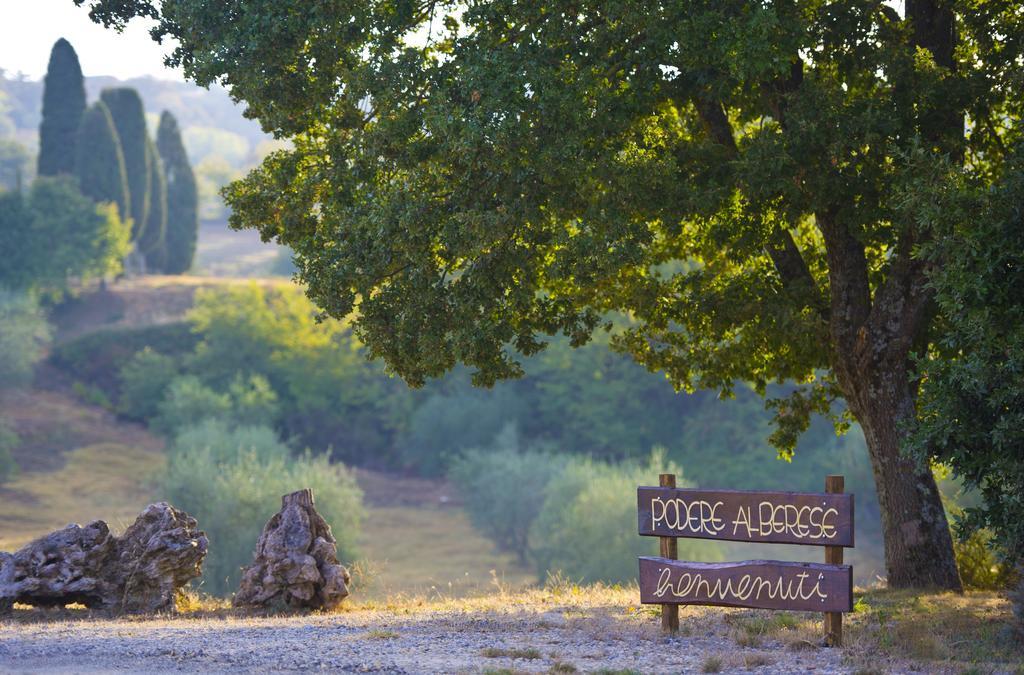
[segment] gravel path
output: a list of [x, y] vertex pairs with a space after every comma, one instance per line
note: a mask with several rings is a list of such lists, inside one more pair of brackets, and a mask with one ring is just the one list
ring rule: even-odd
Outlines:
[[[838, 650], [816, 648], [794, 651], [768, 639], [755, 648], [741, 648], [721, 630], [721, 617], [702, 620], [699, 614], [683, 624], [688, 635], [668, 639], [659, 632], [657, 618], [648, 613], [620, 614], [621, 609], [555, 607], [533, 610], [517, 609], [477, 611], [395, 608], [306, 616], [244, 617], [229, 615], [200, 618], [47, 618], [43, 615], [0, 622], [0, 671], [13, 672], [249, 672], [314, 671], [393, 673], [475, 673], [501, 669], [526, 672], [564, 672], [630, 669], [644, 673], [702, 672], [717, 660], [721, 672], [805, 672], [832, 673], [849, 672]], [[701, 625], [708, 631], [698, 636]]]

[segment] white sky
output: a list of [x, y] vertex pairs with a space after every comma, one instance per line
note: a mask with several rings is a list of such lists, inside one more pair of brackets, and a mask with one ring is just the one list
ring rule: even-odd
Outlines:
[[148, 75], [163, 80], [183, 80], [180, 71], [168, 69], [161, 63], [164, 53], [168, 48], [153, 41], [148, 34], [149, 23], [136, 19], [120, 34], [89, 21], [87, 7], [76, 7], [72, 0], [0, 0], [0, 66], [10, 78], [20, 71], [32, 79], [41, 79], [45, 73], [52, 44], [62, 36], [72, 44], [78, 55], [85, 76], [109, 75], [122, 79]]

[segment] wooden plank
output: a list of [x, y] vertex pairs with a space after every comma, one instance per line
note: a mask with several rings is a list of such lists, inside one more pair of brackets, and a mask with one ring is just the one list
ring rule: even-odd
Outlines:
[[[662, 604], [662, 630], [673, 634], [679, 630], [679, 619], [678, 604]], [[678, 557], [677, 537], [660, 537], [660, 552], [662, 558], [674, 560]], [[663, 487], [676, 488], [676, 476], [672, 474], [659, 474], [659, 485]]]
[[854, 547], [854, 495], [846, 494], [691, 489], [660, 487], [638, 487], [638, 518], [639, 534], [647, 536], [665, 536], [765, 543], [779, 543]]
[[[826, 643], [830, 646], [839, 648], [842, 644], [842, 630], [843, 614], [838, 612], [825, 612], [825, 632]], [[825, 563], [832, 565], [842, 565], [844, 553], [842, 546], [825, 546]], [[831, 475], [826, 477], [825, 485], [826, 493], [844, 493], [844, 477], [840, 475]]]
[[639, 562], [641, 602], [647, 604], [689, 604], [828, 612], [847, 612], [853, 609], [852, 567], [845, 565], [829, 565], [758, 560], [726, 563], [703, 563], [676, 561], [658, 557], [640, 557]]

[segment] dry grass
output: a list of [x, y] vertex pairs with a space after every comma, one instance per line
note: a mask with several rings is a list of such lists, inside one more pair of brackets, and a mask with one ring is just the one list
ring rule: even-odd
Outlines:
[[[951, 593], [916, 593], [909, 591], [872, 590], [862, 595], [857, 601], [856, 612], [848, 617], [845, 624], [845, 646], [852, 665], [867, 670], [885, 668], [885, 662], [896, 662], [906, 659], [957, 672], [979, 669], [984, 672], [994, 669], [1003, 672], [1024, 672], [1024, 646], [1012, 634], [1010, 602], [1000, 593], [984, 591], [969, 592], [962, 595]], [[867, 654], [875, 655], [870, 661], [862, 657]]]
[[369, 505], [366, 520], [367, 524], [381, 524], [364, 528], [358, 547], [369, 563], [368, 583], [363, 584], [360, 593], [379, 598], [399, 594], [407, 594], [431, 597], [458, 597], [495, 591], [497, 583], [516, 589], [536, 580], [532, 573], [518, 565], [512, 556], [496, 551], [494, 545], [471, 526], [463, 510], [456, 506], [433, 505], [388, 507]]
[[163, 466], [165, 459], [160, 451], [116, 443], [99, 443], [74, 450], [64, 455], [65, 463], [61, 468], [47, 473], [24, 472], [0, 489], [0, 550], [13, 550], [37, 537], [76, 521], [85, 522], [96, 519], [103, 519], [115, 530], [121, 530], [133, 521], [151, 499], [151, 490], [147, 480]]
[[543, 658], [541, 652], [535, 648], [506, 648], [490, 647], [482, 650], [480, 655], [486, 658], [504, 658], [534, 660]]
[[713, 655], [705, 658], [701, 666], [701, 672], [706, 673], [717, 673], [721, 671], [725, 662], [722, 657], [717, 655]]

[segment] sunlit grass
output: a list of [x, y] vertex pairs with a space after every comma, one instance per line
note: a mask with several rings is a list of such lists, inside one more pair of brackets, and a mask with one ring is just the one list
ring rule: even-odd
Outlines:
[[52, 472], [25, 472], [6, 484], [0, 492], [0, 550], [14, 550], [35, 538], [73, 522], [85, 523], [97, 519], [105, 520], [113, 529], [119, 531], [131, 523], [152, 499], [150, 480], [164, 465], [165, 459], [161, 452], [119, 443], [96, 443], [65, 453], [63, 466]]
[[357, 567], [355, 596], [383, 597], [388, 595], [405, 594], [439, 598], [491, 592], [503, 583], [510, 590], [536, 581], [531, 571], [517, 564], [513, 556], [497, 551], [494, 545], [471, 526], [463, 509], [454, 506], [424, 505], [420, 506], [369, 507], [359, 546], [365, 560]]

